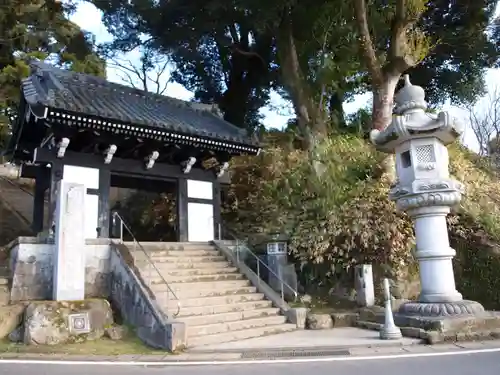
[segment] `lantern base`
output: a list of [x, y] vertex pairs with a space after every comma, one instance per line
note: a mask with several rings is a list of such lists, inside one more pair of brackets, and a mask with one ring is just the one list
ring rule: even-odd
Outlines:
[[432, 317], [447, 317], [470, 316], [482, 315], [485, 311], [484, 307], [478, 302], [466, 300], [454, 302], [437, 303], [415, 302], [408, 302], [401, 305], [398, 311], [399, 315], [409, 316]]

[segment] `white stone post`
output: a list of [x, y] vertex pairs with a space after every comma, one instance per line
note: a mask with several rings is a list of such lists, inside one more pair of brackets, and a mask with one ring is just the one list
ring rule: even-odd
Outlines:
[[86, 189], [84, 185], [66, 182], [62, 179], [58, 184], [58, 192], [56, 204], [55, 231], [55, 250], [53, 262], [53, 299], [58, 301], [75, 300], [83, 300], [85, 292], [85, 200]]
[[421, 87], [412, 85], [408, 76], [405, 76], [405, 85], [395, 96], [396, 105], [392, 121], [383, 131], [373, 130], [370, 135], [371, 141], [380, 151], [396, 154], [396, 171], [397, 179], [390, 191], [390, 199], [395, 201], [398, 209], [406, 212], [414, 221], [416, 244], [415, 255], [419, 263], [421, 287], [421, 293], [417, 302], [402, 304], [399, 313], [407, 315], [436, 316], [483, 313], [484, 309], [478, 302], [463, 300], [461, 295], [456, 289], [452, 263], [455, 252], [450, 246], [446, 218], [452, 207], [460, 202], [463, 191], [463, 185], [449, 176], [449, 159], [447, 145], [455, 141], [464, 132], [464, 127], [446, 112], [441, 112], [436, 115], [426, 112], [425, 92]]
[[390, 286], [389, 281], [386, 277], [384, 280], [384, 291], [385, 303], [384, 320], [384, 324], [379, 333], [379, 338], [386, 340], [394, 340], [402, 338], [402, 333], [399, 327], [396, 326], [394, 322], [392, 307], [391, 299]]
[[373, 276], [372, 265], [370, 264], [363, 264], [355, 266], [355, 280], [356, 298], [358, 306], [366, 307], [370, 307], [375, 305], [375, 297]]

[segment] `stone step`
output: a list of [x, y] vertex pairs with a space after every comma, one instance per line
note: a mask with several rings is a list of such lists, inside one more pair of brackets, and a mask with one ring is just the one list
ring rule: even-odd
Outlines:
[[276, 315], [275, 316], [271, 316], [256, 318], [246, 319], [228, 322], [193, 326], [187, 326], [187, 331], [188, 337], [196, 337], [202, 335], [211, 335], [231, 331], [235, 331], [256, 328], [275, 325], [284, 324], [286, 321], [286, 316]]
[[235, 267], [218, 268], [212, 269], [208, 268], [196, 269], [174, 269], [166, 268], [168, 269], [163, 269], [157, 266], [160, 271], [164, 277], [173, 277], [177, 276], [181, 277], [186, 276], [196, 276], [211, 275], [222, 274], [237, 273], [238, 269]]
[[193, 337], [188, 337], [188, 347], [192, 348], [204, 345], [236, 341], [264, 336], [292, 331], [297, 329], [294, 324], [280, 324], [278, 325], [274, 325], [236, 331], [231, 331], [223, 333]]
[[6, 284], [2, 284], [1, 286], [0, 284], [0, 306], [6, 306], [9, 304], [10, 300], [10, 290]]
[[[224, 296], [219, 296], [199, 298], [190, 298], [181, 300], [181, 306], [185, 307], [206, 306], [239, 303], [242, 302], [259, 301], [264, 299], [264, 295], [260, 293], [253, 293], [249, 294], [235, 294]], [[165, 303], [167, 292], [162, 293], [157, 293], [157, 300], [161, 306], [165, 306]], [[169, 310], [177, 306], [177, 302], [172, 298], [170, 298], [168, 305]], [[160, 295], [165, 295], [165, 297], [160, 297]]]
[[216, 314], [202, 315], [182, 317], [178, 318], [178, 320], [186, 323], [190, 327], [194, 326], [203, 325], [223, 323], [236, 321], [245, 319], [249, 319], [262, 317], [275, 316], [279, 315], [280, 308], [271, 308], [265, 308], [250, 310], [236, 311], [224, 313]]
[[184, 283], [207, 282], [222, 281], [241, 280], [245, 278], [241, 273], [220, 273], [216, 270], [209, 270], [212, 271], [208, 274], [202, 275], [177, 276], [163, 275], [164, 279], [169, 283]]
[[[176, 263], [172, 262], [164, 263], [160, 261], [155, 261], [155, 265], [157, 269], [161, 271], [165, 270], [178, 269], [195, 269], [218, 268], [216, 269], [224, 268], [233, 267], [229, 262], [225, 261], [216, 261], [194, 262], [186, 262]], [[141, 270], [148, 271], [149, 263], [145, 261], [134, 261], [135, 265]]]
[[[175, 256], [163, 256], [151, 257], [151, 260], [156, 263], [172, 263], [177, 264], [194, 263], [217, 262], [226, 262], [226, 258], [221, 255], [214, 255], [212, 256], [197, 256], [191, 257], [187, 256], [183, 257]], [[136, 262], [140, 262], [145, 261], [145, 257], [141, 257], [140, 255], [134, 258]]]
[[149, 251], [178, 250], [176, 251], [189, 250], [215, 250], [215, 246], [207, 242], [193, 242], [185, 243], [179, 242], [181, 243], [171, 242], [141, 242], [141, 245], [145, 250]]
[[[158, 268], [162, 267], [167, 269], [170, 268], [205, 268], [213, 264], [217, 267], [228, 266], [229, 262], [225, 258], [221, 256], [215, 257], [199, 257], [191, 258], [159, 257], [152, 260]], [[140, 268], [148, 265], [150, 261], [149, 261], [144, 258], [134, 258], [134, 262], [136, 266]]]
[[175, 291], [195, 290], [208, 289], [222, 290], [226, 289], [247, 287], [251, 285], [250, 281], [245, 279], [237, 280], [205, 282], [186, 282], [176, 283], [173, 278], [169, 283], [169, 286]]
[[[256, 293], [258, 288], [251, 286], [247, 286], [241, 287], [229, 287], [217, 289], [215, 288], [208, 288], [188, 289], [176, 290], [172, 288], [176, 296], [182, 301], [186, 299], [199, 298], [203, 298], [221, 296], [225, 296], [247, 294]], [[166, 292], [160, 291], [155, 291], [156, 295]], [[160, 298], [160, 296], [157, 297]]]
[[10, 270], [8, 266], [0, 266], [0, 278], [9, 278], [11, 274]]
[[[160, 257], [174, 257], [179, 258], [190, 257], [194, 257], [221, 256], [220, 252], [214, 249], [210, 249], [197, 249], [175, 250], [156, 250], [150, 251], [152, 250], [145, 249], [149, 256], [153, 259]], [[144, 253], [136, 251], [135, 250], [134, 255], [135, 256], [137, 252], [137, 256], [144, 256]]]
[[182, 305], [178, 318], [197, 316], [203, 315], [206, 316], [214, 314], [222, 314], [232, 312], [239, 312], [257, 309], [272, 308], [272, 302], [267, 300], [262, 300], [252, 301], [227, 304], [227, 303], [216, 305], [186, 306]]
[[244, 279], [244, 275], [237, 273], [221, 273], [217, 272], [217, 269], [207, 269], [212, 271], [206, 274], [198, 275], [172, 276], [166, 275], [162, 273], [163, 279], [159, 276], [156, 272], [149, 275], [147, 271], [141, 273], [144, 278], [153, 285], [154, 284], [163, 284], [165, 279], [169, 284], [174, 283], [183, 283], [206, 282], [228, 281], [235, 280], [240, 280]]

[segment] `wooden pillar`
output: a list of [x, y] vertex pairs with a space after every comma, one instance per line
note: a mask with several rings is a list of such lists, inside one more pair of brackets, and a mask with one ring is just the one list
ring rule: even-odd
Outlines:
[[214, 220], [214, 238], [217, 240], [221, 240], [222, 230], [223, 230], [222, 226], [221, 215], [221, 184], [216, 180], [213, 184], [213, 198]]
[[177, 234], [178, 242], [188, 242], [188, 210], [187, 187], [187, 179], [183, 178], [178, 178], [177, 183], [177, 199], [176, 203], [177, 211]]
[[50, 188], [51, 174], [51, 169], [44, 166], [41, 166], [37, 168], [35, 180], [35, 187], [33, 208], [32, 225], [32, 230], [37, 234], [43, 231], [45, 226], [44, 219], [45, 193], [48, 188]]
[[108, 238], [110, 233], [110, 213], [109, 200], [110, 192], [111, 174], [109, 169], [100, 169], [99, 174], [99, 208], [98, 206], [99, 217], [98, 221], [99, 225], [99, 237]]

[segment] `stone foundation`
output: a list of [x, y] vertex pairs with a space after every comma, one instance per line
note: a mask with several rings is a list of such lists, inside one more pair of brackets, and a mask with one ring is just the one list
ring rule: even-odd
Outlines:
[[[53, 259], [55, 246], [53, 242], [32, 237], [21, 237], [9, 244], [10, 256], [10, 267], [12, 279], [10, 296], [11, 302], [52, 299], [53, 277]], [[108, 298], [110, 291], [109, 281], [110, 269], [110, 239], [95, 239], [86, 241], [85, 251], [86, 255], [85, 290], [85, 298]]]
[[[445, 342], [453, 342], [468, 341], [500, 338], [500, 312], [495, 312], [487, 311], [476, 315], [448, 316], [422, 317], [418, 316], [407, 316], [396, 313], [394, 315], [395, 324], [400, 327], [403, 336], [423, 339], [430, 344], [435, 344]], [[384, 322], [384, 308], [377, 306], [369, 308], [360, 309], [355, 325], [361, 328], [377, 330], [380, 330]]]
[[463, 300], [462, 301], [442, 303], [430, 303], [410, 301], [402, 304], [399, 309], [398, 314], [402, 316], [433, 317], [447, 317], [468, 316], [466, 315], [476, 316], [484, 314], [485, 310], [483, 306], [477, 302], [473, 301]]
[[[186, 347], [187, 333], [185, 324], [167, 318], [156, 304], [154, 297], [130, 261], [131, 257], [126, 246], [120, 245], [109, 239], [94, 239], [86, 241], [85, 250], [86, 259], [85, 286], [85, 298], [102, 298], [109, 299], [120, 312], [125, 321], [136, 328], [137, 334], [141, 340], [150, 346], [171, 351], [181, 350]], [[10, 255], [10, 266], [12, 275], [11, 302], [41, 300], [52, 300], [53, 278], [53, 258], [55, 250], [55, 246], [53, 242], [30, 237], [20, 237], [9, 245]]]

